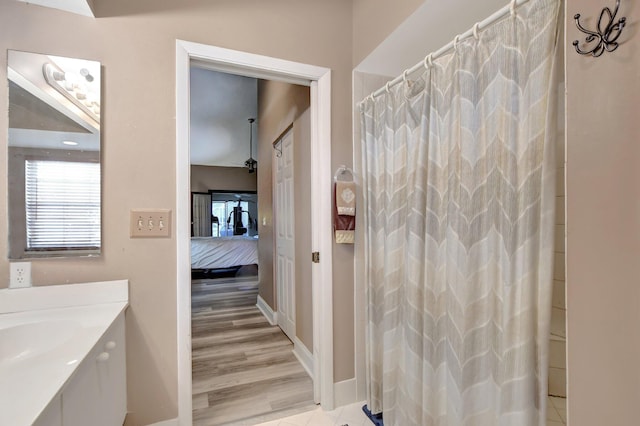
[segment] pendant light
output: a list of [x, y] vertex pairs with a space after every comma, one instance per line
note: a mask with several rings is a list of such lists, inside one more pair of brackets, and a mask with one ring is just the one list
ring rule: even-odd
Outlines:
[[253, 128], [253, 124], [255, 120], [254, 118], [250, 118], [248, 119], [250, 126], [250, 150], [249, 155], [250, 153], [249, 159], [245, 161], [245, 165], [248, 169], [249, 174], [250, 173], [254, 173], [256, 170], [257, 165], [257, 161], [252, 157], [252, 142]]

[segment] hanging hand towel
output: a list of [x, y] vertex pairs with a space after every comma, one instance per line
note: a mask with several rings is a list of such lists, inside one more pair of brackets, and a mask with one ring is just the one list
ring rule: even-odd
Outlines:
[[[342, 182], [340, 181], [335, 184], [334, 218], [334, 230], [336, 243], [351, 244], [355, 242], [355, 189], [355, 182]], [[351, 191], [352, 197], [347, 196], [350, 200], [352, 205], [351, 210], [346, 210], [352, 214], [340, 214], [340, 200], [343, 193], [339, 188], [344, 187], [350, 191]]]
[[355, 182], [351, 181], [337, 181], [335, 190], [336, 192], [336, 201], [337, 211], [338, 215], [355, 216], [355, 201], [356, 197], [355, 190]]

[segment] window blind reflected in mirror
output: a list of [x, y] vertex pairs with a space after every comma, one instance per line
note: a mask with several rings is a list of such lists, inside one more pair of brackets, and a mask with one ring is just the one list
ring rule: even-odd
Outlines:
[[100, 248], [100, 163], [59, 161], [25, 160], [25, 186], [27, 241], [27, 251], [85, 250]]

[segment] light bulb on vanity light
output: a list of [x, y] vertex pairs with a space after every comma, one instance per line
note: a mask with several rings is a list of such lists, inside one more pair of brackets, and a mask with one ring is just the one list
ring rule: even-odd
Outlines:
[[94, 77], [90, 74], [89, 70], [85, 68], [82, 68], [80, 71], [80, 75], [85, 78], [86, 81], [90, 83], [94, 81]]
[[53, 71], [52, 73], [54, 80], [58, 82], [65, 81], [65, 73], [60, 71]]
[[83, 86], [85, 85], [78, 85], [75, 89], [74, 96], [75, 94], [76, 99], [81, 100], [81, 101], [86, 99], [87, 97], [87, 92], [86, 87]]
[[84, 99], [83, 103], [89, 108], [91, 109], [96, 102], [97, 98], [94, 93], [88, 92], [86, 95], [86, 99]]

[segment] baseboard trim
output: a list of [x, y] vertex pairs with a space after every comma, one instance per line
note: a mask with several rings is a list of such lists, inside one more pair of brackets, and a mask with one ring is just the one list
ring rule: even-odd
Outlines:
[[294, 346], [293, 353], [305, 370], [312, 380], [314, 380], [314, 375], [313, 373], [314, 369], [313, 356], [304, 343], [296, 336], [294, 339]]
[[163, 421], [149, 425], [150, 426], [177, 426], [179, 425], [177, 417], [176, 419], [172, 419]]
[[334, 389], [335, 407], [338, 407], [358, 402], [357, 395], [357, 383], [355, 378], [346, 380], [340, 382], [334, 383]]
[[271, 325], [277, 325], [277, 315], [266, 302], [262, 299], [260, 295], [258, 295], [257, 300], [256, 306], [261, 312]]

